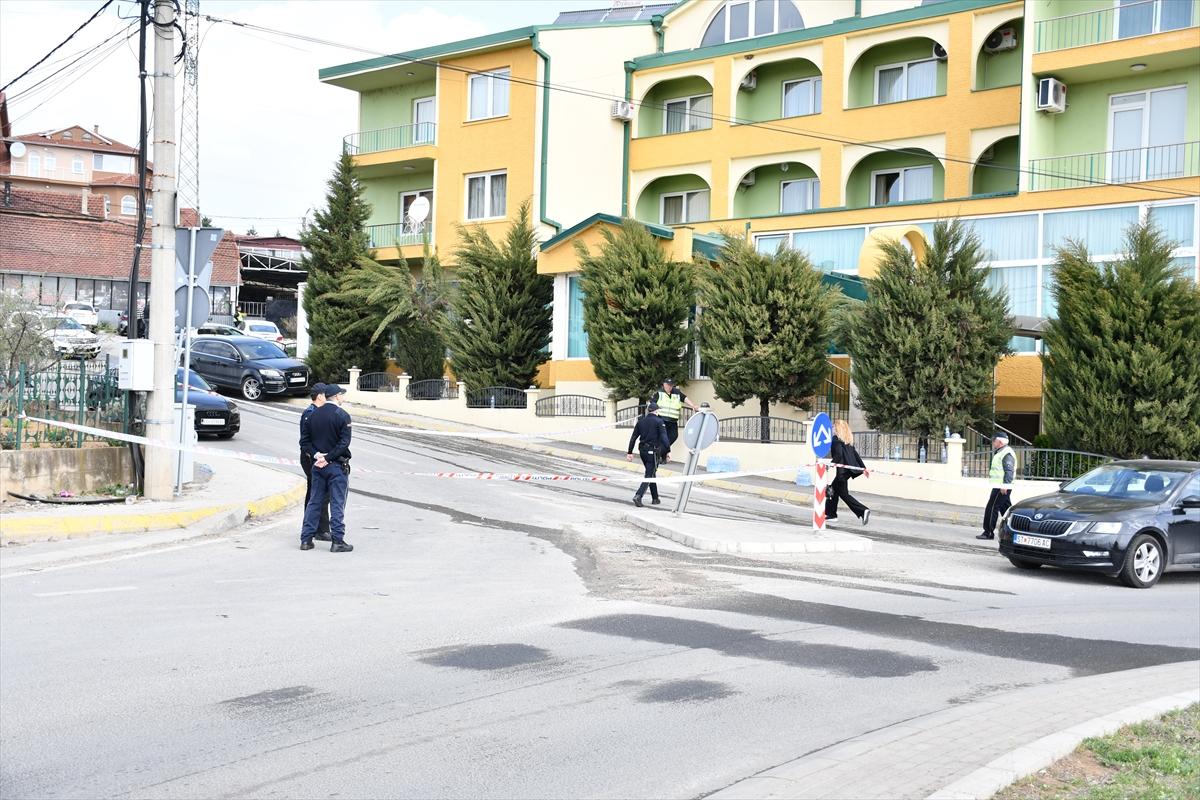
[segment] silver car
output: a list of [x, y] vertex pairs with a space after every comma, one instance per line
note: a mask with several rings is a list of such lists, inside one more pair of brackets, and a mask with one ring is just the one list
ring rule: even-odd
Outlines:
[[86, 329], [72, 317], [64, 316], [47, 316], [42, 319], [43, 330], [41, 335], [50, 342], [57, 355], [66, 358], [95, 358], [101, 350], [100, 338]]

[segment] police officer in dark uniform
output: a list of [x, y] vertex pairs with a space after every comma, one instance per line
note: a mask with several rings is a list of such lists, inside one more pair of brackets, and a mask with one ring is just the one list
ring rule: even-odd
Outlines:
[[[337, 402], [327, 402], [312, 413], [308, 421], [314, 458], [312, 475], [313, 490], [306, 506], [301, 537], [301, 550], [314, 549], [313, 541], [319, 522], [321, 507], [328, 497], [330, 505], [331, 552], [349, 552], [354, 549], [345, 539], [344, 512], [348, 487], [349, 447], [351, 439], [351, 424], [349, 414], [342, 409]], [[327, 401], [340, 397], [345, 390], [335, 384], [326, 384], [325, 395]]]
[[[317, 382], [310, 387], [310, 406], [301, 414], [299, 426], [300, 430], [300, 463], [306, 477], [305, 509], [310, 499], [312, 492], [313, 448], [308, 422], [313, 412], [325, 404], [325, 384]], [[320, 541], [330, 541], [329, 509], [328, 502], [322, 505], [319, 523], [313, 538]]]
[[[627, 460], [632, 462], [634, 448], [636, 443], [645, 469], [645, 478], [655, 478], [660, 456], [664, 458], [670, 446], [670, 442], [665, 424], [658, 414], [659, 407], [654, 401], [647, 404], [647, 413], [639, 419], [631, 435], [627, 451]], [[649, 486], [654, 506], [661, 503], [657, 483], [642, 482], [633, 499], [634, 506], [642, 507], [642, 498]]]

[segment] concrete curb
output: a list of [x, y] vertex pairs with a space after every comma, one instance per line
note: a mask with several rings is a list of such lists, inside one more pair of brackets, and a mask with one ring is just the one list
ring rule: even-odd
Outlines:
[[742, 541], [735, 539], [720, 539], [699, 535], [691, 535], [676, 529], [680, 521], [670, 516], [671, 522], [659, 522], [645, 518], [633, 512], [624, 512], [623, 519], [641, 529], [679, 543], [693, 549], [709, 552], [753, 554], [793, 553], [870, 552], [872, 544], [870, 540], [848, 534], [814, 533], [810, 531], [797, 531], [798, 539], [787, 541]]
[[235, 527], [249, 517], [261, 517], [281, 511], [302, 502], [306, 485], [301, 481], [289, 489], [242, 504], [226, 504], [201, 506], [196, 508], [105, 516], [101, 514], [64, 517], [47, 516], [5, 517], [1, 539], [5, 541], [29, 542], [120, 533], [137, 533], [189, 527], [203, 522], [208, 533]]
[[1200, 689], [1178, 693], [1143, 702], [1071, 727], [1060, 732], [1043, 737], [1000, 757], [927, 797], [928, 800], [984, 800], [1007, 786], [1044, 768], [1073, 752], [1084, 739], [1108, 735], [1127, 725], [1153, 719], [1170, 711], [1182, 708], [1200, 701]]

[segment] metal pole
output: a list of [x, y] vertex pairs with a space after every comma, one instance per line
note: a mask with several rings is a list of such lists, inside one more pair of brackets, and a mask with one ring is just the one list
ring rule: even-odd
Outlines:
[[[187, 444], [189, 426], [188, 425], [187, 406], [189, 397], [190, 375], [191, 330], [193, 319], [192, 305], [195, 280], [195, 267], [197, 228], [192, 227], [189, 232], [189, 247], [187, 281], [187, 304], [184, 331], [182, 396], [181, 400], [179, 442], [181, 446]], [[181, 449], [178, 453], [176, 486], [175, 491], [182, 494], [184, 453]]]
[[[174, 237], [176, 207], [175, 78], [175, 8], [173, 0], [155, 0], [153, 88], [154, 174], [150, 301], [153, 312], [150, 321], [149, 337], [154, 343], [154, 390], [150, 393], [146, 417], [146, 436], [153, 442], [169, 444], [172, 438], [174, 391], [174, 272], [175, 268]], [[169, 448], [150, 446], [146, 450], [145, 497], [155, 500], [170, 500], [173, 496], [171, 479], [173, 454]]]
[[[689, 481], [683, 483], [673, 511], [674, 516], [680, 516], [685, 510], [694, 483]], [[705, 434], [710, 424], [715, 419], [709, 408], [701, 408], [701, 422], [697, 442], [705, 443]], [[699, 461], [700, 449], [690, 450], [684, 474], [688, 476], [694, 475]]]

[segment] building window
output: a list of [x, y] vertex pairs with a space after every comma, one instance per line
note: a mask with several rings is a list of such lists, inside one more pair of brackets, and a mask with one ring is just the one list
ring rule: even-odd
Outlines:
[[781, 249], [787, 246], [788, 234], [777, 234], [775, 235], [769, 235], [759, 236], [755, 238], [755, 245], [757, 252], [764, 254], [772, 255], [776, 253]]
[[53, 177], [53, 173], [57, 170], [57, 160], [55, 155], [51, 153], [47, 153], [44, 157], [44, 165], [46, 173], [48, 177]]
[[712, 94], [707, 94], [668, 100], [664, 102], [664, 123], [663, 134], [669, 134], [712, 128]]
[[77, 156], [72, 159], [72, 174], [81, 175], [84, 173], [84, 158]]
[[1117, 38], [1125, 38], [1185, 28], [1191, 25], [1193, 3], [1189, 0], [1117, 0]]
[[413, 101], [413, 144], [428, 144], [433, 142], [435, 134], [435, 118], [436, 106], [434, 97], [418, 98]]
[[584, 295], [582, 290], [581, 277], [571, 275], [568, 279], [568, 331], [567, 358], [588, 358], [588, 336], [584, 326], [584, 308], [583, 303]]
[[1109, 158], [1108, 173], [1110, 182], [1127, 182], [1170, 178], [1184, 176], [1186, 155], [1187, 93], [1186, 85], [1113, 95], [1109, 98]]
[[780, 213], [798, 213], [808, 211], [819, 207], [820, 181], [816, 179], [800, 179], [802, 180], [782, 181], [780, 185]]
[[121, 204], [121, 215], [130, 216], [137, 214], [137, 205], [136, 198], [130, 195], [126, 195], [122, 197]]
[[860, 252], [866, 236], [867, 229], [862, 227], [817, 231], [802, 231], [792, 234], [791, 247], [807, 254], [814, 266], [824, 272], [842, 271], [849, 272], [857, 272]]
[[709, 216], [709, 189], [675, 193], [663, 194], [660, 198], [660, 223], [665, 224], [680, 224], [707, 220]]
[[85, 141], [92, 141], [93, 138], [91, 134], [87, 132], [84, 132], [81, 138]]
[[104, 171], [104, 158], [103, 154], [95, 153], [93, 156], [93, 170]]
[[107, 196], [104, 196], [103, 201], [103, 206], [104, 216], [107, 218], [111, 213], [111, 198]]
[[63, 131], [61, 135], [61, 139], [65, 140], [69, 140], [73, 139], [73, 132], [69, 131]]
[[784, 81], [783, 88], [782, 117], [786, 118], [821, 113], [821, 100], [822, 78], [814, 78], [792, 81]]
[[469, 120], [476, 120], [504, 116], [509, 113], [509, 79], [512, 71], [508, 68], [471, 76], [468, 81], [469, 91]]
[[467, 177], [467, 220], [475, 220], [501, 218], [506, 215], [506, 190], [507, 176], [505, 171], [471, 176]]
[[701, 46], [707, 46], [785, 31], [802, 29], [805, 25], [793, 0], [728, 0], [717, 11], [703, 37]]
[[39, 154], [30, 152], [28, 158], [28, 175], [31, 177], [37, 177], [41, 175], [41, 158]]
[[876, 68], [875, 95], [875, 104], [882, 104], [931, 97], [937, 94], [937, 59], [925, 59], [916, 61], [881, 66]]
[[879, 206], [902, 202], [929, 200], [933, 198], [933, 166], [922, 166], [872, 172], [872, 206]]

